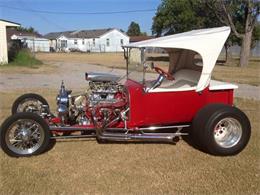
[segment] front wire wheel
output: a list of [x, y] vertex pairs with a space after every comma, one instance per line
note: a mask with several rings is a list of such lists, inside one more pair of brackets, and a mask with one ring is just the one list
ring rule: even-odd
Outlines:
[[34, 113], [19, 113], [14, 115], [13, 115], [6, 120], [2, 125], [0, 134], [1, 138], [1, 146], [4, 151], [9, 155], [18, 157], [25, 156], [29, 156], [41, 153], [48, 147], [50, 139], [50, 133], [48, 125], [41, 117]]
[[25, 94], [17, 98], [13, 104], [12, 109], [12, 114], [23, 112], [31, 112], [36, 113], [39, 115], [41, 114], [44, 108], [43, 105], [49, 107], [48, 102], [41, 96], [37, 94], [29, 93], [30, 94]]

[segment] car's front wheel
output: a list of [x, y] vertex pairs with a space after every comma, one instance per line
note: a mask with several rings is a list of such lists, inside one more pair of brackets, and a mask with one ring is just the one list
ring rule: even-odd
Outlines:
[[39, 154], [43, 152], [48, 148], [50, 141], [50, 133], [48, 124], [37, 114], [28, 112], [29, 113], [23, 112], [25, 113], [18, 113], [11, 116], [5, 120], [1, 127], [0, 132], [0, 145], [4, 152], [10, 156], [18, 157], [22, 157], [34, 155]]
[[31, 93], [26, 94], [22, 95], [15, 100], [12, 106], [12, 114], [23, 112], [31, 112], [36, 113], [39, 115], [40, 115], [43, 109], [43, 106], [49, 107], [48, 102], [41, 96], [37, 94]]
[[240, 110], [238, 108], [227, 105], [219, 104], [213, 104], [207, 106], [201, 110], [199, 112], [193, 121], [193, 128], [192, 133], [193, 139], [195, 139], [198, 145], [205, 151], [211, 154], [218, 155], [233, 155], [237, 154], [243, 150], [246, 146], [250, 138], [251, 128], [249, 120], [247, 116]]

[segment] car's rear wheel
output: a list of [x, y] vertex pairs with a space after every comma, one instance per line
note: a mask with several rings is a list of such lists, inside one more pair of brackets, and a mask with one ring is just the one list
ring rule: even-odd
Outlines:
[[29, 156], [39, 154], [43, 152], [47, 149], [50, 142], [50, 133], [48, 124], [41, 117], [34, 113], [29, 113], [23, 112], [25, 113], [18, 113], [11, 116], [5, 120], [1, 127], [0, 134], [0, 145], [4, 152], [10, 156], [19, 157]]
[[44, 108], [43, 107], [44, 105], [48, 107], [49, 107], [48, 102], [41, 96], [37, 94], [29, 93], [27, 94], [25, 94], [17, 98], [14, 102], [12, 106], [12, 114], [23, 112], [30, 112], [37, 113], [39, 116]]
[[201, 149], [211, 154], [218, 155], [233, 155], [237, 154], [243, 150], [246, 146], [250, 138], [251, 128], [249, 120], [245, 114], [240, 110], [238, 108], [227, 105], [219, 104], [213, 104], [207, 106], [200, 110], [195, 118], [194, 117], [193, 123], [192, 136], [193, 138]]

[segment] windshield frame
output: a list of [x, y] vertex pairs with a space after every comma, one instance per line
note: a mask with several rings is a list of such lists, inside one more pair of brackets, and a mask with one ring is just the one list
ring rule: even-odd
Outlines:
[[142, 68], [142, 72], [143, 72], [141, 80], [143, 82], [140, 84], [145, 84], [145, 49], [143, 46], [142, 48], [136, 47], [123, 47], [124, 51], [124, 57], [126, 61], [126, 78], [134, 81], [139, 83], [141, 82], [133, 79], [134, 78], [129, 78], [129, 74], [132, 72], [129, 71], [129, 67], [130, 61], [129, 63], [130, 58], [130, 54], [132, 49], [139, 49], [141, 53], [141, 60], [140, 58]]

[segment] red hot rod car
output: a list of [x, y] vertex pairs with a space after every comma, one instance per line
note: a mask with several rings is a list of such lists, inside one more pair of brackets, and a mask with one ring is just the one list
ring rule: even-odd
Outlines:
[[[249, 120], [245, 114], [233, 105], [233, 92], [237, 85], [216, 81], [211, 79], [213, 69], [223, 46], [230, 33], [230, 27], [218, 27], [220, 28], [202, 29], [153, 39], [130, 44], [123, 47], [127, 70], [126, 76], [120, 77], [115, 75], [100, 73], [86, 73], [85, 77], [89, 84], [89, 89], [80, 95], [73, 95], [71, 90], [66, 90], [63, 81], [57, 99], [57, 115], [51, 112], [47, 101], [42, 96], [35, 94], [24, 94], [15, 101], [12, 107], [12, 115], [2, 123], [0, 134], [1, 147], [7, 155], [19, 157], [39, 154], [45, 151], [50, 143], [51, 139], [93, 137], [100, 141], [135, 141], [174, 142], [175, 138], [189, 134], [194, 142], [204, 151], [216, 155], [234, 155], [243, 150], [249, 141], [251, 129]], [[165, 63], [168, 59], [167, 68]]]

